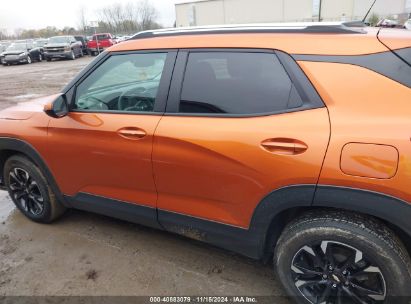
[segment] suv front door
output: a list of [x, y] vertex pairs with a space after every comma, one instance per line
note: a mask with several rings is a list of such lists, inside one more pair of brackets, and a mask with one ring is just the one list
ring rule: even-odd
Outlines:
[[165, 104], [175, 59], [177, 52], [142, 52], [122, 54], [112, 54], [108, 58], [77, 84], [69, 115], [60, 119], [51, 119], [49, 126], [48, 135], [52, 144], [46, 153], [47, 161], [63, 193], [71, 198], [78, 208], [89, 209], [99, 202], [125, 202], [147, 207], [151, 210], [150, 214], [155, 215], [157, 195], [154, 183], [151, 158], [154, 131], [164, 112]]

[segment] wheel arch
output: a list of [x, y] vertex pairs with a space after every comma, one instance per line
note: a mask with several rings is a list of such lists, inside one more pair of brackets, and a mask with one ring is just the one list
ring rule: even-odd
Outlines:
[[4, 187], [3, 180], [3, 173], [4, 165], [8, 158], [14, 155], [18, 154], [23, 155], [29, 159], [41, 170], [48, 182], [51, 188], [57, 197], [60, 202], [67, 207], [69, 206], [65, 201], [63, 196], [51, 172], [43, 159], [34, 147], [28, 143], [20, 139], [4, 137], [0, 137], [0, 187]]
[[362, 189], [328, 185], [318, 185], [313, 202], [313, 207], [325, 207], [360, 213], [367, 216], [371, 216], [381, 221], [389, 228], [394, 231], [404, 244], [411, 257], [411, 203], [390, 195], [384, 193]]
[[303, 210], [307, 210], [312, 204], [315, 192], [316, 185], [311, 184], [305, 185], [293, 185], [274, 190], [266, 196], [263, 199], [256, 207], [253, 214], [248, 231], [248, 238], [250, 243], [254, 243], [254, 252], [250, 256], [268, 261], [273, 251], [275, 245], [285, 226]]
[[[377, 192], [353, 188], [322, 185], [318, 185], [315, 189], [312, 198], [312, 203], [308, 204], [307, 200], [298, 200], [293, 204], [285, 208], [278, 209], [271, 216], [264, 235], [263, 256], [263, 260], [268, 260], [271, 256], [275, 246], [283, 230], [287, 224], [297, 217], [305, 213], [315, 211], [332, 211], [339, 210], [343, 212], [353, 212], [377, 219], [384, 224], [395, 233], [404, 244], [411, 257], [411, 204], [392, 196]], [[270, 201], [270, 205], [278, 205], [268, 195], [267, 199]], [[309, 195], [310, 191], [304, 190], [305, 194]], [[295, 186], [293, 190], [300, 188]]]
[[3, 149], [1, 150], [0, 151], [0, 189], [5, 189], [4, 185], [4, 181], [3, 172], [5, 163], [10, 156], [17, 154], [21, 154], [18, 151], [10, 149]]

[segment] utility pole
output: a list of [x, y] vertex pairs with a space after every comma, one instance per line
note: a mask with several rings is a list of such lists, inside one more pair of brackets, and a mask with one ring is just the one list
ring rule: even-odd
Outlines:
[[322, 6], [322, 0], [319, 0], [319, 11], [318, 18], [318, 22], [321, 22], [321, 18]]
[[99, 42], [98, 37], [96, 34], [97, 34], [97, 27], [99, 26], [99, 22], [97, 21], [91, 21], [90, 23], [90, 27], [94, 29], [94, 36], [96, 40], [97, 50], [98, 50], [98, 54], [100, 54]]

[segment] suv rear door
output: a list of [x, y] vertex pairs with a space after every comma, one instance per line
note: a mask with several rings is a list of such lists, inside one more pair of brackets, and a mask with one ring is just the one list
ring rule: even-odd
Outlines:
[[156, 129], [153, 150], [153, 166], [158, 195], [159, 222], [170, 230], [181, 223], [176, 221], [172, 214], [180, 214], [243, 228], [249, 227], [251, 216], [258, 203], [273, 190], [292, 185], [316, 184], [328, 143], [330, 130], [328, 113], [321, 100], [309, 81], [289, 55], [269, 50], [197, 49], [180, 51], [174, 71], [166, 112]]

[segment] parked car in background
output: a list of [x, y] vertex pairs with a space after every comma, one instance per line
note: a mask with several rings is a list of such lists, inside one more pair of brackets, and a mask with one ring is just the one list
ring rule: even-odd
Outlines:
[[38, 50], [40, 54], [39, 55], [39, 61], [42, 61], [44, 58], [44, 46], [47, 44], [48, 40], [49, 39], [36, 39], [33, 43], [33, 49], [31, 50]]
[[11, 43], [12, 42], [6, 41], [1, 41], [0, 44], [0, 54], [6, 50], [7, 48]]
[[398, 22], [394, 20], [387, 19], [383, 19], [379, 21], [377, 25], [378, 27], [393, 28], [397, 27], [398, 26]]
[[41, 61], [43, 57], [42, 58], [42, 53], [40, 48], [35, 48], [32, 40], [24, 40], [22, 41], [17, 41], [13, 43], [9, 46], [7, 48], [0, 56], [1, 63], [6, 66], [11, 64], [24, 63], [30, 64], [34, 61]]
[[92, 39], [88, 41], [87, 46], [89, 53], [89, 54], [94, 56], [102, 52], [106, 49], [116, 44], [116, 42], [113, 38], [113, 36], [109, 33], [100, 33], [92, 36]]
[[120, 36], [113, 36], [113, 38], [112, 39], [115, 44], [119, 43], [120, 42], [122, 37]]
[[77, 41], [81, 42], [82, 46], [82, 49], [83, 55], [87, 55], [88, 53], [87, 44], [88, 40], [86, 36], [76, 35], [78, 36], [74, 36], [74, 37]]
[[407, 20], [404, 24], [404, 28], [410, 30], [411, 30], [411, 19]]
[[78, 57], [82, 57], [83, 55], [82, 47], [82, 43], [74, 38], [74, 36], [56, 36], [49, 38], [47, 45], [45, 45], [44, 50], [44, 56], [48, 62], [55, 58], [65, 58], [73, 60]]
[[7, 41], [1, 41], [0, 44], [0, 64], [4, 63], [2, 61], [3, 55], [2, 55], [3, 53], [11, 43]]
[[34, 41], [34, 45], [35, 47], [39, 47], [43, 48], [48, 42], [48, 39], [44, 38], [38, 38], [40, 39], [35, 39]]

